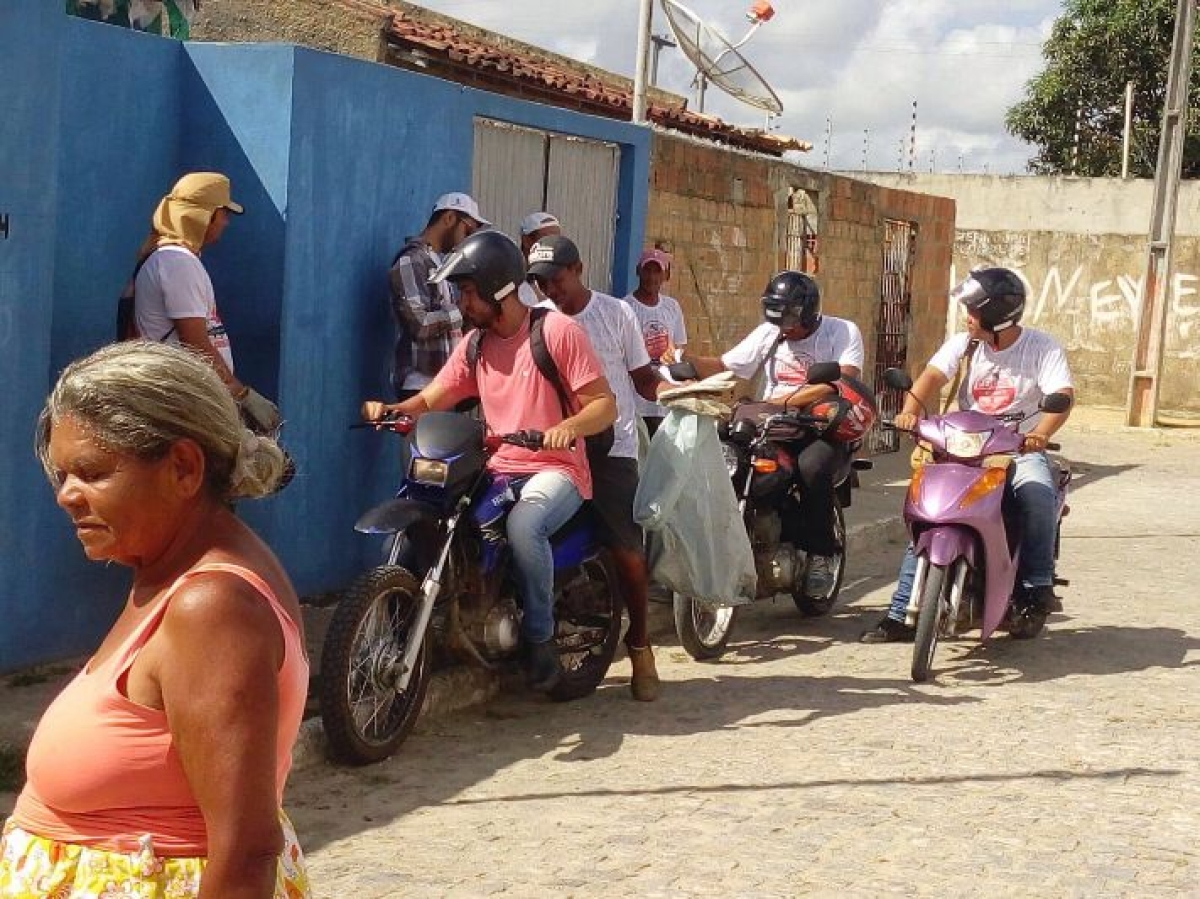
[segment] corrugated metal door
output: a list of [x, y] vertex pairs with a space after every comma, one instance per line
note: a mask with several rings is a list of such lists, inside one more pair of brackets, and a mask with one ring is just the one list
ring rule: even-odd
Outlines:
[[544, 132], [485, 119], [475, 119], [473, 148], [473, 195], [479, 204], [481, 214], [493, 222], [496, 228], [516, 240], [519, 236], [519, 221], [529, 212], [541, 209], [544, 198], [546, 163], [546, 136]]
[[547, 210], [560, 219], [564, 233], [578, 245], [584, 265], [584, 278], [590, 287], [607, 293], [611, 288], [620, 152], [618, 145], [523, 127], [477, 117], [474, 130], [473, 191], [483, 215], [493, 221], [497, 229], [518, 240], [520, 219], [530, 211]]
[[592, 289], [610, 293], [612, 280], [612, 255], [616, 221], [616, 193], [618, 177], [619, 149], [615, 144], [558, 135], [549, 136], [546, 208], [559, 216], [564, 231], [578, 246], [584, 265], [584, 280]]

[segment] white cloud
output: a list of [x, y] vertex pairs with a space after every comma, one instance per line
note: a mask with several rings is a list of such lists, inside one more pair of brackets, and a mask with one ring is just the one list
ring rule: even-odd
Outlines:
[[[1021, 172], [1032, 150], [1004, 132], [1004, 112], [1023, 95], [1024, 84], [1041, 69], [1040, 46], [1062, 6], [1058, 0], [781, 0], [774, 0], [776, 14], [742, 50], [780, 96], [786, 109], [774, 126], [815, 145], [805, 161], [816, 167], [824, 162], [826, 121], [833, 122], [828, 161], [833, 168], [860, 168], [866, 130], [869, 168], [893, 169], [909, 161], [900, 154], [900, 140], [908, 141], [913, 99], [918, 103], [916, 169], [928, 171], [932, 153], [938, 171], [957, 171], [960, 153], [964, 171]], [[520, 0], [422, 0], [427, 7], [622, 74], [633, 74], [636, 42], [636, 0]], [[742, 14], [750, 0], [683, 0], [696, 13], [736, 42], [749, 26]], [[660, 56], [659, 85], [696, 101], [690, 83], [695, 71], [678, 51], [667, 49]], [[741, 126], [763, 127], [765, 115], [709, 87], [705, 109]], [[665, 16], [655, 3], [655, 32], [666, 32]]]

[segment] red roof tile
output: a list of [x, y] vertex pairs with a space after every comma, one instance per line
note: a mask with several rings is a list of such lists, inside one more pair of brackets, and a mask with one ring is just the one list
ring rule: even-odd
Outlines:
[[[418, 19], [406, 13], [393, 11], [384, 36], [393, 47], [425, 52], [433, 59], [440, 59], [480, 77], [485, 88], [491, 80], [515, 88], [530, 87], [541, 102], [582, 108], [586, 111], [619, 119], [630, 119], [632, 115], [632, 90], [620, 83], [607, 82], [581, 68], [571, 68], [555, 60], [553, 56], [488, 41], [460, 31], [451, 26]], [[682, 106], [650, 103], [647, 117], [655, 124], [741, 148], [778, 156], [788, 150], [811, 150], [811, 144], [794, 138], [731, 125], [716, 117], [689, 110]], [[356, 6], [367, 7], [369, 3], [351, 0]]]

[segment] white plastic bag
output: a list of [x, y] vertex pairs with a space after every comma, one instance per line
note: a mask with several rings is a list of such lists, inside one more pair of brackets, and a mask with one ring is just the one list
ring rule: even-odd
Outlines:
[[634, 506], [634, 517], [649, 533], [649, 561], [652, 580], [681, 594], [706, 603], [729, 606], [749, 603], [756, 597], [756, 575], [751, 547], [738, 509], [737, 500], [725, 466], [714, 419], [678, 408], [671, 408], [654, 436], [641, 474]]

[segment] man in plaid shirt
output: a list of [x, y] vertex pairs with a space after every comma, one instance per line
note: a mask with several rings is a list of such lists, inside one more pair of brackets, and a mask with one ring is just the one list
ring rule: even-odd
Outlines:
[[477, 203], [465, 193], [447, 193], [438, 198], [426, 226], [418, 236], [409, 239], [394, 259], [389, 275], [389, 291], [397, 332], [391, 375], [393, 389], [399, 401], [413, 396], [430, 383], [445, 363], [462, 334], [462, 317], [449, 284], [430, 285], [428, 279], [447, 253], [480, 227], [491, 224], [480, 215]]

